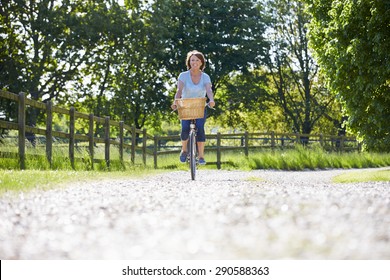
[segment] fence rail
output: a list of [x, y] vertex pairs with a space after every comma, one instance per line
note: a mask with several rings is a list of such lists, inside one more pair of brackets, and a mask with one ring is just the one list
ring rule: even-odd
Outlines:
[[[26, 169], [26, 133], [44, 136], [46, 157], [51, 167], [53, 151], [53, 137], [67, 139], [68, 143], [70, 164], [75, 169], [75, 147], [78, 141], [88, 141], [88, 150], [91, 164], [97, 161], [94, 157], [94, 151], [96, 143], [104, 144], [105, 155], [104, 159], [106, 166], [110, 168], [110, 145], [117, 146], [119, 151], [119, 160], [123, 165], [124, 159], [124, 148], [130, 149], [130, 159], [133, 164], [136, 156], [141, 156], [143, 164], [146, 165], [147, 155], [153, 155], [154, 167], [158, 169], [158, 157], [167, 154], [179, 153], [181, 148], [179, 135], [161, 136], [148, 134], [146, 129], [141, 130], [126, 124], [122, 121], [111, 120], [109, 116], [103, 117], [77, 112], [74, 107], [67, 109], [55, 106], [50, 102], [44, 103], [26, 98], [25, 93], [16, 94], [0, 90], [0, 98], [11, 100], [18, 104], [18, 116], [16, 122], [0, 120], [0, 128], [18, 131], [18, 153], [20, 168]], [[293, 147], [297, 144], [309, 145], [315, 142], [319, 143], [324, 149], [341, 151], [360, 150], [360, 146], [354, 137], [337, 136], [318, 134], [279, 133], [271, 131], [272, 132], [254, 133], [247, 132], [223, 134], [219, 133], [206, 135], [208, 142], [207, 151], [214, 151], [216, 155], [216, 165], [220, 170], [222, 162], [222, 153], [226, 151], [241, 150], [248, 156], [250, 150], [261, 148], [268, 148], [272, 149]], [[26, 125], [26, 106], [42, 110], [46, 113], [46, 125], [45, 129]], [[58, 131], [53, 130], [53, 112], [69, 116], [69, 123], [68, 132]], [[78, 119], [88, 120], [88, 135], [76, 133], [75, 124]], [[104, 137], [96, 137], [94, 127], [98, 124], [102, 125], [104, 129]], [[7, 152], [0, 152], [0, 157], [9, 157], [11, 153]], [[112, 131], [113, 127], [119, 132], [115, 137], [111, 137]], [[126, 132], [131, 137], [125, 137]], [[168, 145], [169, 141], [175, 145]], [[153, 144], [147, 145], [152, 140]], [[126, 144], [125, 139], [129, 140]]]

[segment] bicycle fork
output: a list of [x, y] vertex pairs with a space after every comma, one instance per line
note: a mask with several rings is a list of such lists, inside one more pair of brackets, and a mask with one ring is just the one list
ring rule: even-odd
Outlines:
[[[194, 120], [192, 120], [190, 124], [190, 135], [189, 140], [190, 140], [192, 134], [193, 136], [194, 134], [193, 140], [195, 147], [194, 146], [194, 151], [195, 155], [194, 155], [196, 159], [196, 165], [198, 162], [198, 158], [197, 156], [198, 150], [196, 138], [196, 125]], [[189, 156], [190, 158], [190, 152], [192, 151], [193, 147], [191, 147], [191, 141], [189, 141], [188, 141], [188, 148], [187, 150], [189, 151], [187, 160], [190, 161]]]

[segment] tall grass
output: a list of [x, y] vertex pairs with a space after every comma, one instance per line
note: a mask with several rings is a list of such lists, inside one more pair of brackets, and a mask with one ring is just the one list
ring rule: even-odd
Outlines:
[[[92, 170], [99, 171], [123, 171], [134, 168], [134, 166], [141, 167], [148, 169], [153, 167], [153, 161], [152, 157], [148, 157], [148, 164], [144, 167], [140, 155], [136, 157], [135, 164], [130, 163], [130, 156], [129, 152], [124, 154], [124, 161], [120, 163], [118, 148], [113, 146], [110, 147], [110, 165], [108, 169], [104, 158], [105, 150], [104, 146], [97, 146], [94, 150], [94, 162], [93, 167], [87, 146], [80, 146], [75, 148], [75, 157], [74, 168], [72, 167], [69, 156], [69, 149], [67, 145], [60, 145], [53, 147], [52, 161], [51, 166], [45, 155], [45, 147], [43, 146], [31, 147], [31, 145], [26, 145], [26, 159], [25, 161], [26, 169], [31, 170], [69, 170], [88, 171]], [[20, 168], [19, 160], [16, 147], [0, 145], [0, 152], [5, 152], [14, 156], [12, 157], [0, 157], [0, 169], [9, 169], [16, 170]]]
[[354, 152], [346, 153], [328, 152], [320, 148], [311, 149], [299, 146], [292, 150], [282, 151], [284, 150], [259, 152], [254, 154], [250, 154], [248, 158], [248, 163], [251, 169], [266, 169], [289, 170], [310, 170], [323, 169], [342, 168], [346, 169], [351, 168], [364, 168], [390, 166], [390, 154], [366, 153], [362, 153]]
[[[308, 148], [299, 146], [294, 149], [282, 150], [264, 150], [250, 151], [247, 158], [242, 151], [235, 151], [223, 152], [221, 156], [222, 165], [222, 169], [236, 169], [243, 170], [264, 169], [287, 170], [311, 170], [341, 168], [345, 169], [354, 168], [366, 168], [390, 166], [390, 153], [381, 154], [377, 153], [355, 152], [342, 153], [338, 152], [328, 152], [319, 147], [313, 148]], [[187, 165], [180, 164], [178, 154], [176, 155], [169, 155], [158, 158], [158, 167], [164, 169], [188, 169]], [[203, 169], [207, 168], [216, 169], [216, 153], [208, 151], [205, 157], [208, 163], [205, 167], [200, 167]]]
[[[364, 168], [390, 166], [390, 154], [368, 153], [364, 152], [360, 153], [356, 152], [343, 153], [333, 152], [327, 152], [319, 147], [315, 148], [307, 148], [302, 146], [298, 146], [294, 149], [282, 150], [251, 150], [247, 158], [242, 151], [222, 152], [222, 169], [240, 169], [244, 170], [259, 169], [294, 170], [307, 170], [337, 168]], [[43, 147], [31, 148], [27, 148], [26, 164], [26, 168], [30, 170], [66, 170], [89, 171], [93, 170], [98, 171], [122, 171], [138, 169], [143, 169], [148, 170], [153, 169], [153, 158], [148, 155], [146, 167], [141, 161], [141, 155], [136, 156], [135, 164], [130, 163], [130, 154], [125, 152], [123, 164], [119, 160], [119, 155], [117, 149], [113, 148], [110, 152], [111, 156], [110, 166], [108, 169], [104, 160], [104, 147], [97, 147], [95, 150], [95, 159], [99, 159], [94, 164], [93, 168], [87, 149], [85, 147], [81, 147], [75, 150], [75, 155], [76, 159], [74, 169], [71, 165], [68, 155], [68, 148], [66, 146], [53, 149], [52, 165], [47, 161]], [[170, 169], [187, 170], [188, 166], [179, 162], [178, 153], [169, 155], [160, 155], [158, 158], [158, 169]], [[15, 170], [19, 169], [19, 161], [15, 152], [15, 158], [0, 158], [0, 169], [4, 169]], [[206, 159], [209, 164], [203, 168], [216, 168], [217, 157], [215, 152], [206, 151]], [[3, 145], [0, 150], [7, 150]], [[8, 151], [14, 152], [11, 148]]]
[[[320, 147], [309, 148], [302, 146], [297, 146], [296, 148], [284, 150], [250, 150], [248, 158], [242, 151], [237, 151], [223, 152], [221, 156], [222, 165], [222, 169], [239, 169], [243, 170], [260, 169], [293, 170], [308, 170], [338, 168], [364, 168], [390, 166], [390, 154], [386, 153], [348, 152], [344, 153], [334, 152], [328, 152]], [[119, 160], [119, 155], [117, 147], [111, 147], [110, 154], [111, 159], [109, 168], [107, 168], [104, 159], [104, 146], [95, 147], [95, 159], [99, 160], [94, 163], [93, 167], [86, 147], [78, 147], [75, 151], [75, 155], [76, 159], [74, 169], [71, 165], [68, 155], [68, 146], [60, 146], [53, 149], [52, 165], [51, 167], [45, 156], [44, 147], [27, 147], [26, 168], [30, 170], [66, 170], [89, 171], [93, 170], [98, 171], [122, 171], [138, 169], [151, 170], [154, 165], [152, 156], [148, 156], [146, 166], [144, 166], [141, 159], [141, 155], [136, 155], [135, 164], [130, 163], [130, 154], [125, 152], [123, 164]], [[175, 154], [165, 155], [158, 155], [158, 168], [172, 170], [188, 170], [188, 166], [179, 162], [179, 153]], [[16, 154], [14, 148], [10, 147], [0, 146], [0, 151], [15, 152], [15, 158], [0, 158], [0, 169], [4, 169], [15, 170], [19, 169], [19, 162]], [[215, 169], [217, 160], [216, 153], [212, 151], [206, 151], [206, 158], [208, 165], [202, 168]]]

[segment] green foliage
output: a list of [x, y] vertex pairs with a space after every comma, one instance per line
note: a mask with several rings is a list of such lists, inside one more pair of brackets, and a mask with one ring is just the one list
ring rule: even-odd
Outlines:
[[[3, 1], [1, 5], [1, 26], [7, 26], [2, 30], [2, 50], [10, 50], [0, 54], [8, 57], [7, 62], [0, 70], [1, 88], [5, 88], [12, 92], [18, 93], [22, 91], [26, 92], [31, 99], [42, 101], [52, 100], [56, 103], [64, 103], [68, 102], [72, 104], [75, 99], [74, 88], [85, 76], [85, 72], [90, 64], [99, 65], [99, 55], [107, 52], [106, 45], [112, 43], [108, 38], [114, 38], [120, 40], [118, 33], [123, 31], [115, 23], [122, 18], [117, 12], [114, 16], [110, 11], [117, 11], [118, 5], [104, 0], [92, 1], [70, 0], [53, 1], [49, 0], [29, 1], [11, 0], [13, 1]], [[30, 108], [27, 112], [27, 124], [36, 126], [41, 112]], [[13, 114], [6, 107], [7, 115]]]
[[[258, 121], [268, 108], [269, 109], [267, 101], [267, 95], [265, 83], [265, 73], [263, 72], [254, 70], [243, 74], [240, 72], [235, 72], [231, 74], [229, 79], [221, 88], [219, 92], [218, 103], [217, 110], [221, 112], [219, 118], [219, 122], [226, 126], [235, 128], [238, 127], [246, 130], [253, 127], [249, 120], [251, 119], [250, 115], [254, 114]], [[254, 126], [259, 130], [260, 126]]]
[[318, 61], [329, 80], [329, 86], [344, 104], [346, 112], [350, 117], [348, 121], [350, 129], [364, 139], [364, 143], [369, 150], [375, 151], [390, 152], [390, 136], [388, 122], [390, 118], [390, 68], [389, 64], [390, 34], [390, 2], [381, 0], [363, 1], [348, 0], [344, 1], [320, 0], [307, 0], [309, 11], [314, 17], [310, 25], [310, 34], [311, 44], [316, 53]]
[[193, 49], [197, 49], [205, 54], [208, 61], [206, 72], [210, 74], [215, 92], [229, 78], [228, 74], [234, 71], [247, 71], [252, 64], [260, 64], [266, 55], [267, 43], [264, 36], [267, 19], [264, 14], [264, 8], [256, 1], [233, 1], [229, 0], [201, 1], [189, 0], [183, 1], [171, 0], [155, 1], [152, 6], [153, 16], [151, 24], [159, 31], [163, 44], [164, 52], [158, 54], [170, 76], [175, 79], [181, 71], [186, 70], [185, 60], [187, 52]]
[[48, 100], [57, 98], [60, 92], [66, 92], [66, 83], [76, 78], [81, 64], [88, 59], [90, 53], [85, 52], [85, 47], [90, 46], [98, 39], [97, 33], [89, 23], [84, 20], [90, 6], [84, 1], [72, 1], [64, 0], [55, 3], [49, 0], [27, 1], [14, 0], [2, 2], [2, 23], [9, 28], [4, 32], [6, 48], [14, 52], [10, 58], [11, 65], [2, 70], [9, 73], [14, 69], [19, 74], [8, 76], [13, 79], [2, 80], [2, 86], [13, 92], [25, 91], [29, 93], [34, 100]]

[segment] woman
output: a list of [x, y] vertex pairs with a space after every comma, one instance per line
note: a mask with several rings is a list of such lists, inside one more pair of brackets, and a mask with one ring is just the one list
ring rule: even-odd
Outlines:
[[[203, 54], [198, 51], [194, 50], [187, 53], [186, 61], [187, 71], [180, 73], [178, 78], [177, 91], [175, 95], [175, 99], [186, 98], [199, 98], [207, 96], [209, 99], [209, 106], [214, 107], [215, 105], [210, 76], [203, 72], [205, 65], [205, 59]], [[205, 132], [204, 127], [206, 119], [206, 113], [204, 118], [196, 119], [198, 155], [199, 159], [199, 164], [203, 165], [207, 164], [204, 158], [205, 136]], [[180, 155], [180, 161], [184, 163], [187, 157], [187, 145], [191, 120], [181, 120], [182, 130], [181, 132], [182, 148]], [[177, 107], [174, 101], [171, 107], [175, 110]]]

